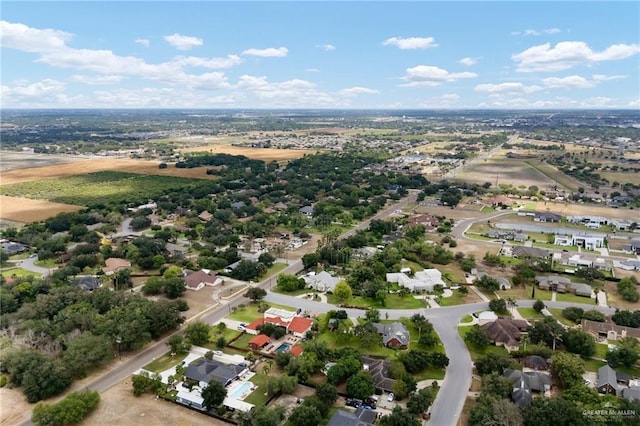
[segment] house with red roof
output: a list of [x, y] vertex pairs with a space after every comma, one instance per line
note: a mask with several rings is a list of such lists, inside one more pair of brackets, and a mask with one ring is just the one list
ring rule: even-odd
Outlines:
[[270, 339], [267, 335], [263, 334], [260, 334], [252, 338], [248, 343], [249, 348], [254, 351], [258, 351], [260, 350], [268, 344], [270, 343]]
[[289, 352], [290, 352], [292, 356], [297, 357], [301, 355], [304, 351], [304, 349], [300, 346], [297, 345], [292, 347], [291, 348]]
[[254, 335], [260, 334], [259, 333], [258, 327], [262, 326], [264, 323], [264, 318], [259, 318], [246, 325], [245, 328], [245, 332]]
[[313, 320], [308, 318], [300, 317], [294, 317], [293, 319], [287, 328], [288, 333], [292, 334], [297, 337], [301, 338], [305, 336], [306, 332], [310, 330], [313, 324]]

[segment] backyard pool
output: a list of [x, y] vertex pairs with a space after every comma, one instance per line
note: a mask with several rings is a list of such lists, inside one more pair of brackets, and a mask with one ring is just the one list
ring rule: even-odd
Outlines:
[[280, 353], [288, 352], [291, 346], [289, 343], [283, 343], [277, 348], [276, 348], [275, 352]]
[[239, 399], [250, 390], [251, 386], [252, 386], [250, 382], [244, 382], [235, 389], [229, 394], [229, 397], [235, 399]]

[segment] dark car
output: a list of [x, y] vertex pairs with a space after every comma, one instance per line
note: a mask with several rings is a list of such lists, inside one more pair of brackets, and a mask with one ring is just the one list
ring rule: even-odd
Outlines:
[[375, 409], [377, 406], [377, 402], [375, 399], [371, 398], [367, 398], [364, 400], [364, 404], [371, 407], [373, 409]]
[[354, 398], [349, 398], [347, 399], [346, 400], [346, 405], [349, 406], [356, 408], [360, 407], [361, 404], [362, 406], [362, 401], [358, 399]]

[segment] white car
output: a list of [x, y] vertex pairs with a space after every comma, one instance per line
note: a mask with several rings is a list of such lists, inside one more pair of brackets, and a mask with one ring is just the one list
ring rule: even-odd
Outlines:
[[389, 402], [393, 402], [395, 397], [394, 393], [389, 393], [387, 397], [387, 401]]

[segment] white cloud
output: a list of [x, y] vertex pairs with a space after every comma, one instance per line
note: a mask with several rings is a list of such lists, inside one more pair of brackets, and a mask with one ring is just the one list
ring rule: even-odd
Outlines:
[[150, 40], [146, 38], [139, 38], [134, 40], [135, 43], [141, 45], [145, 47], [149, 47], [150, 45]]
[[549, 71], [558, 71], [568, 69], [580, 64], [624, 59], [640, 52], [640, 44], [622, 44], [612, 45], [600, 52], [595, 52], [584, 42], [573, 41], [557, 43], [555, 47], [551, 47], [550, 43], [534, 46], [520, 53], [512, 55], [512, 59], [517, 62], [517, 70], [522, 72]]
[[65, 83], [52, 79], [45, 79], [40, 81], [32, 83], [25, 81], [21, 81], [13, 82], [12, 86], [6, 85], [0, 85], [0, 97], [3, 107], [21, 107], [28, 108], [33, 107], [79, 105], [80, 97], [71, 98], [65, 92], [66, 87]]
[[465, 57], [458, 61], [461, 64], [468, 66], [475, 65], [473, 64], [477, 63], [477, 58]]
[[558, 28], [546, 28], [548, 29], [539, 30], [531, 29], [527, 29], [523, 31], [513, 31], [509, 34], [514, 35], [535, 36], [539, 36], [545, 34], [551, 35], [560, 33], [562, 31]]
[[70, 77], [74, 81], [90, 85], [104, 85], [115, 84], [120, 82], [125, 78], [120, 75], [102, 75], [94, 76], [78, 75], [74, 75]]
[[548, 28], [543, 30], [545, 33], [550, 35], [560, 33], [561, 31], [560, 29], [556, 28]]
[[230, 68], [239, 64], [242, 63], [242, 59], [236, 55], [228, 55], [227, 57], [221, 58], [206, 58], [190, 56], [188, 57], [176, 57], [172, 62], [180, 65], [213, 69], [217, 69]]
[[331, 51], [336, 50], [336, 47], [334, 45], [330, 44], [325, 44], [317, 46], [325, 51]]
[[634, 108], [640, 108], [640, 97], [639, 99], [630, 101], [628, 102], [627, 107]]
[[315, 84], [306, 80], [296, 79], [280, 82], [269, 82], [266, 76], [259, 77], [248, 75], [241, 75], [235, 88], [244, 91], [249, 95], [253, 95], [260, 101], [268, 101], [269, 106], [286, 107], [299, 107], [312, 105], [319, 106], [326, 106], [341, 107], [348, 106], [348, 103], [341, 102], [332, 97], [328, 94], [317, 89]]
[[306, 72], [317, 73], [321, 71], [317, 68], [309, 68], [305, 69]]
[[362, 87], [357, 86], [349, 88], [338, 91], [338, 94], [344, 96], [356, 96], [362, 94], [376, 94], [380, 92], [378, 90]]
[[460, 96], [456, 94], [450, 93], [448, 94], [444, 94], [439, 97], [441, 100], [450, 101], [455, 101], [461, 98], [460, 97]]
[[416, 49], [424, 49], [439, 46], [433, 41], [435, 41], [433, 37], [422, 38], [418, 37], [411, 37], [407, 38], [397, 37], [387, 38], [383, 43], [383, 45], [394, 45], [403, 50]]
[[526, 36], [532, 35], [537, 36], [541, 34], [541, 33], [535, 30], [531, 29], [527, 29], [522, 33]]
[[242, 52], [243, 55], [263, 57], [285, 57], [289, 50], [285, 47], [276, 48], [258, 49], [254, 48], [248, 49]]
[[609, 76], [601, 74], [594, 74], [593, 76], [592, 74], [592, 79], [597, 82], [608, 81], [618, 79], [623, 79], [628, 77], [625, 75], [613, 75]]
[[186, 36], [176, 33], [163, 37], [168, 43], [174, 47], [179, 50], [190, 50], [195, 47], [203, 45], [203, 40], [200, 38], [190, 36]]
[[0, 46], [19, 50], [27, 52], [32, 52], [39, 53], [64, 48], [67, 41], [71, 40], [72, 35], [66, 32], [52, 29], [41, 29], [31, 28], [23, 24], [17, 23], [12, 23], [2, 20], [0, 23]]
[[477, 77], [477, 74], [469, 72], [451, 73], [439, 67], [422, 65], [420, 65], [406, 69], [406, 75], [402, 78], [409, 82], [403, 86], [437, 86], [445, 82], [452, 82], [460, 79]]
[[534, 85], [532, 86], [526, 86], [520, 82], [505, 82], [507, 83], [493, 84], [480, 84], [476, 86], [474, 90], [478, 92], [494, 94], [499, 93], [523, 93], [527, 94], [532, 93], [543, 89], [539, 86]]
[[585, 78], [581, 76], [575, 75], [560, 78], [556, 77], [552, 77], [546, 78], [542, 80], [545, 86], [552, 88], [590, 88], [595, 87], [596, 84], [592, 81], [590, 81]]

